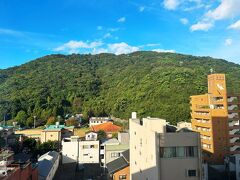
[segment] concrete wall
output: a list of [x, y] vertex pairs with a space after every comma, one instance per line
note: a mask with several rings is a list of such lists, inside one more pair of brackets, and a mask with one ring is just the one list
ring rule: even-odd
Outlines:
[[61, 131], [55, 131], [57, 130], [53, 131], [55, 130], [51, 131], [50, 130], [46, 131], [42, 131], [41, 134], [41, 142], [46, 142], [50, 140], [51, 141], [61, 141]]

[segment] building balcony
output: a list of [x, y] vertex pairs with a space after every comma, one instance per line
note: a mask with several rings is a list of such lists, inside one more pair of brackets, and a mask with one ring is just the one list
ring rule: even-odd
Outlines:
[[230, 138], [230, 143], [240, 143], [240, 138], [238, 137], [232, 137], [234, 138]]
[[236, 97], [228, 97], [227, 102], [230, 103], [237, 103], [238, 102], [238, 98]]
[[239, 118], [239, 117], [238, 113], [229, 113], [228, 116], [229, 119], [235, 119]]
[[238, 105], [233, 105], [235, 104], [231, 105], [228, 105], [228, 109], [229, 111], [238, 110], [238, 108], [239, 110]]
[[238, 129], [233, 129], [229, 131], [230, 136], [231, 135], [240, 134], [240, 130]]
[[238, 126], [240, 125], [239, 122], [239, 120], [234, 120], [229, 122], [229, 127]]
[[239, 145], [235, 145], [230, 147], [230, 151], [240, 151], [240, 146]]

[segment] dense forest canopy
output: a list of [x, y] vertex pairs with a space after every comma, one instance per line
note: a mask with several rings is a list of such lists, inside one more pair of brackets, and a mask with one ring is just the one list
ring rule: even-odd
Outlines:
[[49, 117], [55, 116], [65, 116], [66, 114], [83, 113], [85, 117], [92, 116], [112, 115], [113, 116], [128, 119], [132, 111], [137, 111], [139, 116], [148, 116], [164, 118], [173, 123], [185, 120], [190, 120], [189, 96], [207, 92], [207, 75], [212, 67], [216, 73], [225, 73], [227, 77], [228, 91], [232, 93], [239, 93], [240, 89], [240, 66], [221, 59], [214, 59], [210, 57], [200, 57], [171, 53], [143, 52], [136, 52], [125, 55], [104, 54], [92, 55], [80, 55], [76, 54], [68, 55], [49, 55], [35, 60], [20, 66], [7, 69], [0, 71], [0, 119], [1, 121], [6, 113], [6, 119], [15, 119], [22, 124], [31, 126], [33, 121], [33, 116], [37, 116], [38, 124], [45, 123]]

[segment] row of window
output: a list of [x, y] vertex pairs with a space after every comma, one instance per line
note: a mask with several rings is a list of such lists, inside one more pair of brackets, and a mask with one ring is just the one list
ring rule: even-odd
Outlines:
[[83, 145], [83, 147], [81, 148], [85, 149], [89, 149], [98, 148], [98, 145]]
[[160, 150], [160, 157], [163, 158], [176, 158], [180, 157], [178, 158], [185, 157], [197, 157], [198, 155], [198, 148], [194, 146], [190, 146], [182, 147], [184, 146], [181, 146], [177, 147], [161, 147]]

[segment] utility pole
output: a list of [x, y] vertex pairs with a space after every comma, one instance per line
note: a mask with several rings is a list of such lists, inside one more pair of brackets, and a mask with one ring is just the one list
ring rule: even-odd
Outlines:
[[36, 120], [36, 116], [32, 116], [34, 117], [34, 128], [35, 130]]

